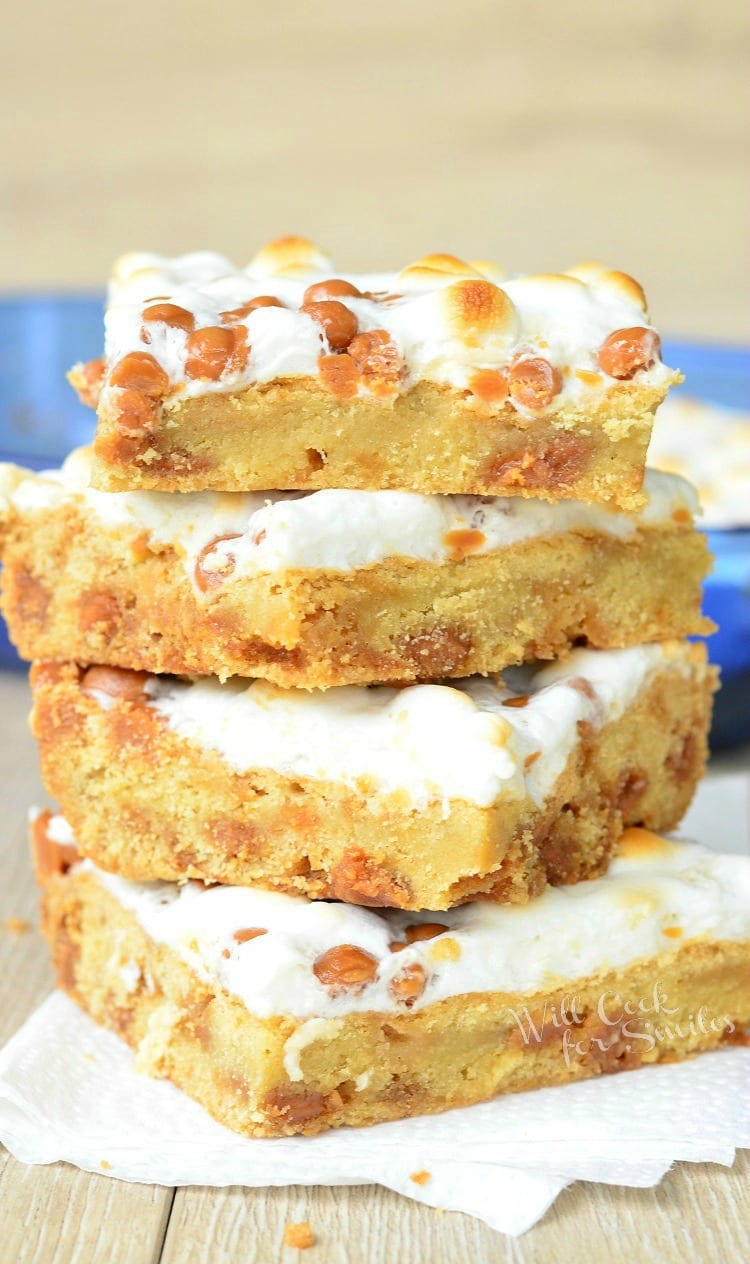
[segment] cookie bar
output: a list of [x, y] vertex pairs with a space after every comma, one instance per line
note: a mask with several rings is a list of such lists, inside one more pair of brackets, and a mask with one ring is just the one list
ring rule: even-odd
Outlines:
[[637, 508], [654, 411], [678, 375], [661, 362], [659, 337], [649, 321], [643, 289], [629, 276], [590, 264], [559, 275], [503, 278], [492, 264], [469, 264], [448, 255], [429, 255], [396, 274], [341, 276], [311, 242], [289, 237], [266, 246], [244, 270], [219, 255], [205, 252], [171, 259], [140, 252], [118, 260], [111, 280], [103, 360], [76, 366], [69, 377], [85, 401], [98, 405], [94, 482], [101, 489], [221, 490], [354, 488], [411, 490], [429, 493], [514, 494], [552, 499], [572, 498]]
[[44, 925], [61, 987], [99, 1023], [116, 1032], [136, 1050], [136, 1068], [173, 1081], [230, 1129], [255, 1136], [316, 1132], [344, 1124], [361, 1125], [464, 1106], [502, 1093], [554, 1085], [685, 1057], [731, 1042], [746, 1043], [750, 1009], [750, 860], [630, 829], [607, 875], [575, 887], [552, 888], [523, 908], [476, 903], [439, 915], [367, 910], [245, 888], [131, 882], [76, 861], [69, 826], [59, 817], [36, 829], [38, 870], [44, 887]]
[[522, 903], [546, 885], [575, 882], [603, 871], [625, 823], [668, 829], [679, 823], [703, 769], [715, 671], [706, 665], [704, 646], [675, 642], [617, 651], [575, 650], [566, 663], [510, 670], [502, 681], [475, 677], [451, 686], [350, 687], [319, 693], [283, 690], [263, 682], [184, 681], [96, 666], [82, 673], [75, 665], [41, 664], [33, 668], [34, 708], [31, 724], [40, 744], [42, 777], [74, 829], [83, 853], [104, 868], [135, 879], [185, 879], [260, 886], [368, 905], [441, 909], [478, 897]]
[[100, 493], [89, 489], [90, 453], [81, 448], [59, 470], [42, 476], [0, 465], [0, 555], [4, 560], [3, 607], [14, 641], [27, 659], [53, 658], [173, 673], [258, 676], [285, 686], [311, 687], [456, 676], [493, 671], [524, 659], [556, 657], [581, 640], [603, 649], [712, 630], [700, 616], [701, 582], [710, 565], [705, 539], [692, 526], [697, 502], [690, 486], [679, 478], [647, 472], [645, 508], [633, 515], [571, 501], [552, 506], [532, 500], [336, 490], [289, 496], [276, 493]]

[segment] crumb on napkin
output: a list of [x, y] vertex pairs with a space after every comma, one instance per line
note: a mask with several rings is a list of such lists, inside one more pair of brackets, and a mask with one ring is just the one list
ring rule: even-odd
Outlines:
[[293, 1247], [302, 1250], [311, 1247], [315, 1241], [314, 1235], [308, 1222], [303, 1222], [299, 1223], [288, 1223], [285, 1228], [283, 1241], [285, 1246]]

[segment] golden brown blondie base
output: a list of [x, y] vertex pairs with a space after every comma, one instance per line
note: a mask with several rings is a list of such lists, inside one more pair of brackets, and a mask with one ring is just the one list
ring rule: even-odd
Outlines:
[[527, 659], [557, 658], [579, 642], [604, 649], [709, 632], [714, 626], [700, 614], [701, 583], [711, 563], [704, 536], [694, 530], [689, 518], [660, 527], [642, 526], [630, 537], [575, 531], [523, 541], [493, 552], [437, 563], [397, 556], [351, 570], [286, 570], [228, 577], [199, 591], [174, 548], [130, 527], [107, 528], [79, 502], [70, 501], [22, 513], [0, 512], [0, 557], [2, 561], [2, 607], [13, 640], [23, 658], [105, 664], [163, 673], [255, 676], [289, 687], [320, 688], [344, 684], [423, 680], [492, 672]]
[[659, 335], [650, 322], [644, 290], [632, 277], [590, 262], [560, 274], [505, 278], [493, 263], [472, 263], [442, 253], [427, 255], [396, 273], [337, 276], [330, 259], [305, 238], [285, 237], [267, 244], [244, 269], [212, 251], [169, 258], [139, 251], [116, 260], [109, 289], [104, 359], [75, 367], [70, 376], [83, 401], [98, 407], [94, 485], [106, 490], [244, 490], [275, 488], [394, 488], [429, 492], [509, 492], [531, 497], [592, 499], [633, 509], [638, 503], [653, 413], [678, 375], [662, 363]]
[[[566, 1083], [664, 1061], [675, 1061], [727, 1043], [745, 1043], [750, 1010], [749, 940], [722, 939], [720, 932], [679, 941], [664, 937], [662, 950], [618, 966], [525, 992], [476, 991], [452, 996], [412, 1011], [408, 999], [384, 1012], [361, 1010], [305, 1022], [282, 1011], [259, 1018], [210, 971], [200, 979], [173, 948], [150, 937], [132, 912], [104, 888], [95, 871], [77, 865], [65, 872], [71, 857], [49, 857], [45, 856], [43, 929], [49, 941], [59, 985], [100, 1024], [119, 1034], [136, 1052], [136, 1069], [172, 1080], [227, 1127], [250, 1136], [309, 1135], [340, 1125], [364, 1125], [468, 1105], [504, 1093]], [[358, 949], [350, 947], [324, 975], [332, 983], [335, 972], [350, 989]], [[433, 942], [455, 946], [458, 941], [444, 937]], [[660, 1012], [659, 997], [669, 1005], [668, 1016]]]
[[123, 430], [120, 422], [100, 406], [94, 452], [93, 485], [103, 490], [157, 489], [162, 491], [347, 488], [408, 490], [428, 493], [515, 494], [552, 500], [570, 498], [634, 510], [643, 503], [641, 488], [654, 414], [670, 383], [654, 386], [618, 381], [605, 394], [581, 407], [569, 403], [550, 416], [524, 417], [506, 402], [496, 407], [467, 392], [424, 382], [391, 399], [340, 399], [311, 380], [289, 379], [256, 385], [238, 392], [168, 400], [146, 428]]
[[[466, 798], [444, 799], [438, 794], [418, 806], [403, 789], [378, 791], [377, 785], [324, 779], [262, 767], [237, 772], [222, 754], [176, 733], [143, 693], [144, 679], [135, 674], [95, 668], [84, 674], [73, 664], [37, 664], [31, 672], [34, 691], [33, 730], [39, 742], [43, 778], [73, 827], [82, 853], [104, 869], [139, 880], [195, 878], [244, 886], [255, 885], [367, 905], [443, 909], [480, 897], [499, 902], [524, 902], [550, 884], [572, 883], [602, 873], [625, 825], [643, 824], [658, 831], [674, 828], [686, 810], [705, 766], [715, 669], [706, 666], [703, 645], [680, 646], [647, 679], [622, 714], [598, 727], [582, 720], [566, 763], [539, 805], [529, 787], [520, 795], [500, 792], [488, 808]], [[530, 769], [541, 753], [533, 752], [527, 759]]]

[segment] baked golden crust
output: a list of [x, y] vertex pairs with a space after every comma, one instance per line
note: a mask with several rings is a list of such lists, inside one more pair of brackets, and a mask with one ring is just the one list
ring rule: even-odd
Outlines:
[[628, 508], [637, 507], [653, 412], [679, 374], [662, 364], [659, 334], [649, 321], [645, 293], [635, 279], [601, 265], [585, 264], [563, 273], [502, 279], [496, 265], [475, 265], [446, 254], [429, 254], [396, 273], [338, 277], [331, 260], [305, 238], [286, 237], [267, 244], [243, 270], [211, 251], [171, 259], [148, 253], [129, 254], [116, 261], [109, 292], [104, 359], [76, 366], [69, 377], [83, 400], [98, 407], [95, 485], [105, 490], [156, 488], [167, 490], [299, 488], [389, 488], [488, 494], [505, 490], [525, 496], [598, 500]]
[[625, 825], [643, 824], [658, 831], [675, 827], [685, 812], [705, 765], [715, 669], [706, 666], [704, 646], [690, 646], [688, 670], [656, 669], [622, 715], [595, 731], [585, 725], [563, 770], [540, 807], [531, 796], [501, 797], [487, 809], [465, 799], [434, 800], [418, 810], [402, 792], [381, 793], [261, 768], [237, 773], [221, 755], [174, 733], [161, 713], [130, 688], [124, 672], [119, 697], [109, 697], [106, 708], [82, 686], [80, 669], [71, 664], [37, 664], [31, 672], [34, 692], [33, 730], [39, 741], [44, 782], [71, 824], [83, 854], [104, 869], [138, 880], [200, 878], [210, 882], [269, 887], [314, 898], [411, 909], [444, 909], [480, 897], [499, 902], [526, 902], [546, 886], [575, 882], [602, 873]]
[[235, 392], [169, 400], [140, 427], [123, 430], [117, 418], [100, 405], [94, 452], [93, 485], [103, 490], [157, 489], [166, 491], [217, 490], [356, 488], [367, 490], [391, 488], [431, 493], [515, 494], [552, 500], [571, 498], [635, 510], [643, 503], [641, 490], [654, 413], [672, 381], [680, 381], [678, 374], [658, 386], [619, 381], [581, 407], [571, 403], [548, 415], [523, 417], [508, 401], [495, 406], [466, 391], [424, 382], [395, 397], [340, 399], [313, 380], [291, 378], [260, 384]]
[[[90, 873], [78, 867], [46, 881], [42, 919], [60, 986], [100, 1024], [115, 1032], [136, 1050], [136, 1066], [149, 1074], [170, 1079], [230, 1129], [252, 1136], [311, 1134], [340, 1125], [364, 1125], [471, 1104], [502, 1093], [566, 1083], [661, 1061], [674, 1061], [742, 1038], [750, 1016], [750, 977], [747, 966], [750, 943], [693, 939], [675, 950], [537, 994], [475, 993], [448, 998], [411, 1013], [355, 1012], [304, 1030], [296, 1042], [294, 1079], [290, 1070], [289, 1043], [305, 1025], [289, 1016], [260, 1019], [216, 983], [201, 981], [171, 949], [155, 942]], [[656, 980], [671, 1005], [666, 1029], [661, 1015], [643, 1015], [643, 999], [653, 997]], [[532, 1014], [540, 1038], [525, 1040], [517, 1015]], [[601, 1014], [602, 996], [619, 997], [619, 1014]], [[694, 1019], [702, 1008], [715, 1022], [699, 1024]], [[568, 1015], [562, 1027], [542, 1017]]]
[[234, 577], [200, 592], [175, 550], [133, 527], [107, 527], [80, 502], [70, 501], [19, 515], [11, 510], [0, 516], [0, 555], [3, 561], [2, 606], [12, 638], [23, 658], [107, 664], [164, 673], [256, 676], [287, 687], [323, 688], [343, 684], [442, 678], [494, 672], [526, 659], [563, 656], [575, 642], [610, 648], [709, 632], [714, 626], [700, 615], [701, 583], [711, 563], [705, 539], [688, 522], [639, 529], [629, 538], [579, 531], [527, 540], [494, 552], [441, 563], [394, 557], [352, 570], [292, 570]]

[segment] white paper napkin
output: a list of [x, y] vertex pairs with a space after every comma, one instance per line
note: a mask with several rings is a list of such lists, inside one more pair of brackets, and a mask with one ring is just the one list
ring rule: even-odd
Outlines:
[[[380, 1184], [430, 1205], [470, 1213], [502, 1232], [519, 1235], [536, 1222], [567, 1184], [578, 1179], [633, 1186], [655, 1185], [676, 1159], [732, 1164], [736, 1148], [750, 1147], [750, 1049], [728, 1049], [685, 1064], [663, 1065], [559, 1088], [514, 1095], [474, 1107], [362, 1129], [340, 1129], [315, 1138], [249, 1140], [227, 1131], [173, 1085], [133, 1073], [131, 1052], [113, 1035], [98, 1028], [61, 993], [50, 997], [0, 1053], [0, 1139], [19, 1160], [34, 1164], [65, 1160], [81, 1168], [126, 1180], [171, 1185]], [[430, 1172], [426, 1185], [413, 1182], [412, 1173]]]

